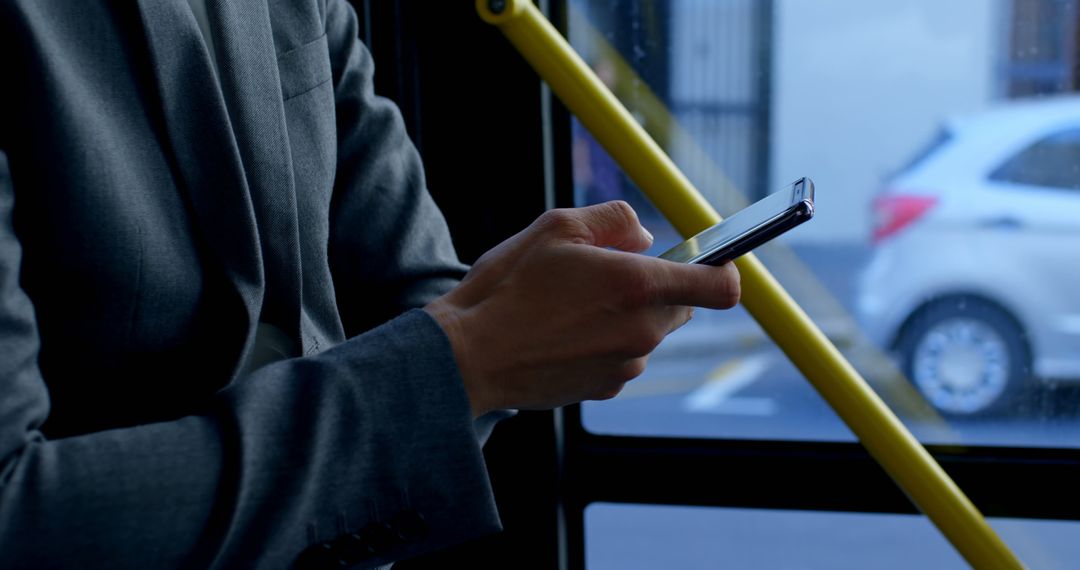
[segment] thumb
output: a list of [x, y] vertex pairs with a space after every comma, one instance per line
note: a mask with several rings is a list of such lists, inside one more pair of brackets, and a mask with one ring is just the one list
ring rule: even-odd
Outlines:
[[611, 247], [628, 252], [639, 252], [651, 247], [654, 238], [641, 224], [636, 214], [630, 205], [623, 201], [610, 201], [603, 203], [577, 209], [573, 211], [588, 235], [582, 236], [589, 244], [601, 247]]

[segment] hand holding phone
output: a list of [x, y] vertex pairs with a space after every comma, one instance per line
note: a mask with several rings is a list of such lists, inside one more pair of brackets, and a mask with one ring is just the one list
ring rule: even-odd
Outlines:
[[642, 373], [650, 353], [665, 336], [691, 319], [692, 307], [727, 309], [737, 304], [741, 286], [735, 266], [715, 268], [673, 263], [638, 254], [652, 244], [629, 204], [613, 201], [586, 207], [548, 211], [530, 226], [483, 255], [459, 285], [424, 308], [447, 334], [474, 417], [499, 408], [544, 409], [588, 399], [606, 399], [615, 396], [626, 382]]
[[814, 184], [810, 179], [804, 177], [782, 190], [771, 194], [663, 253], [660, 258], [683, 263], [698, 263], [712, 265], [721, 265], [738, 257], [810, 219], [814, 213]]

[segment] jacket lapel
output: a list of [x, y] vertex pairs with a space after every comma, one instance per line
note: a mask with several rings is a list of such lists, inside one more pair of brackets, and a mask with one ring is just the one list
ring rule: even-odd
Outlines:
[[261, 241], [266, 283], [266, 294], [262, 319], [282, 327], [294, 339], [299, 339], [299, 324], [301, 289], [301, 272], [295, 186], [290, 148], [270, 16], [265, 0], [207, 0], [208, 13], [215, 38], [222, 87], [250, 189]]
[[165, 129], [180, 172], [181, 184], [190, 195], [197, 228], [238, 292], [246, 308], [249, 332], [243, 355], [249, 351], [263, 299], [263, 271], [256, 222], [239, 150], [230, 125], [230, 119], [212, 69], [209, 55], [190, 9], [183, 1], [137, 0], [164, 117]]

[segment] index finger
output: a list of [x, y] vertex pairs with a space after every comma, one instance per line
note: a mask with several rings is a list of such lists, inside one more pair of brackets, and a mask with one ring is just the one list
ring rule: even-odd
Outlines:
[[650, 274], [650, 278], [644, 281], [651, 284], [647, 295], [653, 302], [658, 304], [692, 306], [715, 309], [730, 309], [739, 302], [741, 292], [739, 271], [733, 263], [729, 262], [720, 266], [680, 263], [657, 258], [645, 257], [642, 269]]

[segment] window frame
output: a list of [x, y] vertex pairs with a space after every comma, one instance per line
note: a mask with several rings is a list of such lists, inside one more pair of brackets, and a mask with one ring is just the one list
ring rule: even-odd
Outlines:
[[[559, 409], [554, 416], [558, 463], [560, 570], [583, 570], [586, 566], [585, 512], [590, 503], [607, 503], [891, 514], [918, 514], [918, 510], [859, 442], [754, 440], [624, 436], [591, 433], [583, 427], [581, 404]], [[986, 517], [1062, 520], [1080, 520], [1080, 495], [1076, 489], [1080, 476], [1080, 449], [945, 445], [925, 445], [931, 454]], [[556, 207], [574, 207], [571, 114], [545, 89], [546, 105], [550, 105], [545, 149], [555, 183], [548, 186], [549, 202]], [[565, 36], [567, 32], [567, 0], [550, 2], [545, 13]]]
[[[897, 514], [918, 514], [917, 509], [861, 445], [854, 442], [828, 442], [683, 438], [600, 435], [586, 431], [581, 422], [581, 405], [565, 408], [557, 419], [563, 463], [561, 502], [567, 558], [563, 570], [585, 569], [585, 510], [592, 502]], [[1080, 496], [1075, 489], [1080, 477], [1080, 449], [928, 445], [928, 450], [986, 517], [1064, 520], [1080, 520]]]

